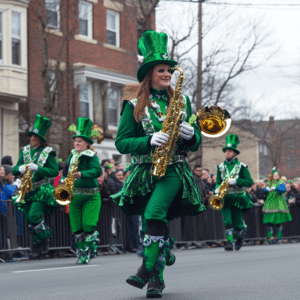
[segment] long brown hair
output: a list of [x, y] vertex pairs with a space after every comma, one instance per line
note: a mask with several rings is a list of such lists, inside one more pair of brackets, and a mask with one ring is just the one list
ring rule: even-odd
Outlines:
[[[123, 90], [123, 96], [121, 100], [131, 100], [137, 98], [138, 100], [136, 105], [134, 109], [134, 117], [136, 121], [136, 122], [140, 122], [141, 118], [145, 113], [145, 108], [146, 106], [150, 107], [151, 105], [149, 98], [150, 96], [150, 89], [152, 85], [152, 78], [154, 66], [147, 72], [142, 82], [138, 84], [130, 84], [125, 86]], [[174, 90], [170, 85], [167, 89], [168, 98], [171, 99], [174, 93]]]

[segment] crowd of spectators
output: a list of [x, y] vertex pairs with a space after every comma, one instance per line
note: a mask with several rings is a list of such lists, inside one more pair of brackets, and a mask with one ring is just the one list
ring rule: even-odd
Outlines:
[[[295, 206], [300, 207], [300, 181], [299, 179], [293, 180], [288, 180], [284, 177], [283, 176], [283, 180], [286, 187], [286, 191], [283, 195], [289, 207], [293, 207]], [[267, 193], [263, 192], [263, 189], [267, 187], [267, 180], [257, 180], [252, 186], [252, 187], [246, 190], [249, 195], [250, 195], [255, 206], [262, 206], [267, 197]]]

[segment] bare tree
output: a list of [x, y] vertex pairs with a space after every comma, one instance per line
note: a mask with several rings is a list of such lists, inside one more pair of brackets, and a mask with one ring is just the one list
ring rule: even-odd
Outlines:
[[[57, 113], [57, 106], [56, 102], [59, 96], [60, 90], [60, 84], [62, 77], [62, 69], [65, 69], [68, 78], [70, 75], [68, 67], [61, 67], [66, 64], [68, 54], [67, 45], [70, 40], [74, 36], [75, 32], [78, 28], [78, 10], [79, 0], [58, 0], [53, 2], [47, 6], [44, 0], [33, 0], [29, 8], [37, 23], [39, 45], [42, 58], [42, 66], [40, 71], [43, 84], [43, 103], [44, 115], [51, 120], [53, 118], [53, 114]], [[57, 12], [60, 11], [60, 17], [58, 20]], [[55, 27], [55, 23], [59, 24], [59, 28]]]
[[[201, 74], [198, 74], [198, 67], [195, 50], [198, 46], [198, 18], [196, 4], [186, 4], [186, 10], [181, 2], [179, 11], [174, 7], [172, 12], [170, 6], [164, 8], [161, 1], [160, 6], [162, 11], [170, 10], [170, 15], [167, 21], [165, 14], [162, 14], [164, 21], [161, 25], [158, 17], [157, 19], [158, 27], [167, 32], [170, 39], [170, 52], [172, 56], [185, 71], [184, 91], [189, 95], [194, 109], [211, 105], [219, 105], [228, 110], [232, 117], [238, 116], [242, 113], [250, 113], [250, 104], [244, 96], [238, 100], [236, 96], [238, 88], [238, 85], [235, 80], [244, 73], [257, 68], [266, 63], [277, 50], [270, 51], [268, 40], [268, 33], [258, 20], [235, 19], [236, 23], [231, 22], [234, 18], [234, 11], [229, 9], [223, 10], [216, 8], [210, 11], [204, 10], [202, 32], [203, 50]], [[190, 161], [196, 161], [201, 163], [201, 151], [191, 155]], [[199, 75], [202, 77], [200, 107], [196, 97], [199, 95], [199, 85], [197, 81]]]

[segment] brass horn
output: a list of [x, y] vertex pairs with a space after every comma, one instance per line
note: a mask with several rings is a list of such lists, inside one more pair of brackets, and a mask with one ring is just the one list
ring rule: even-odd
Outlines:
[[208, 106], [201, 109], [197, 112], [197, 116], [199, 124], [201, 128], [201, 134], [207, 137], [216, 138], [221, 136], [226, 133], [229, 129], [231, 125], [231, 120], [230, 115], [228, 111], [218, 106]]
[[210, 196], [209, 201], [209, 205], [212, 209], [216, 210], [220, 210], [222, 209], [224, 205], [224, 201], [223, 200], [220, 196], [215, 195], [211, 195], [213, 196]]

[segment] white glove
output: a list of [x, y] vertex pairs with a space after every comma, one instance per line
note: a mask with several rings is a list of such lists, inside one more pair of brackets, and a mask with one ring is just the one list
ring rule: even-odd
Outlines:
[[235, 185], [237, 181], [236, 182], [236, 178], [232, 178], [228, 180], [228, 184], [231, 185]]
[[11, 184], [14, 185], [19, 189], [21, 185], [22, 181], [18, 178]]
[[271, 190], [271, 188], [270, 187], [266, 187], [266, 189], [269, 193]]
[[25, 165], [22, 165], [20, 166], [18, 171], [22, 174], [25, 173], [26, 169], [25, 170]]
[[215, 189], [214, 193], [216, 194], [214, 195], [218, 195], [219, 193], [219, 188]]
[[34, 171], [38, 171], [38, 166], [36, 164], [32, 163], [28, 164], [28, 166], [29, 170]]
[[167, 143], [169, 138], [169, 135], [160, 131], [155, 133], [154, 133], [151, 139], [150, 144], [150, 145], [154, 147], [155, 146], [161, 146], [163, 144]]
[[270, 191], [273, 191], [277, 188], [275, 187], [274, 186], [270, 188]]
[[188, 140], [192, 139], [192, 138], [194, 135], [194, 129], [190, 124], [186, 122], [182, 122], [180, 125], [180, 130], [179, 134], [183, 139]]

